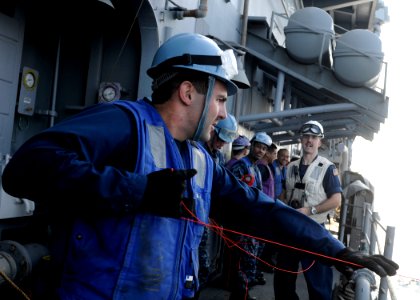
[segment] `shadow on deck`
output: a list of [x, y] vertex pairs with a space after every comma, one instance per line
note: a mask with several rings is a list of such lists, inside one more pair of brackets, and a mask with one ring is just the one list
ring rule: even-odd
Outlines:
[[[273, 277], [273, 273], [264, 273], [264, 277], [266, 278], [266, 285], [258, 285], [252, 288], [249, 293], [252, 297], [253, 296], [257, 297], [257, 300], [274, 300]], [[228, 300], [229, 298], [230, 292], [221, 288], [209, 286], [201, 292], [199, 300]], [[299, 296], [300, 300], [309, 300], [307, 293], [306, 284], [303, 276], [298, 276], [297, 288], [297, 292]]]

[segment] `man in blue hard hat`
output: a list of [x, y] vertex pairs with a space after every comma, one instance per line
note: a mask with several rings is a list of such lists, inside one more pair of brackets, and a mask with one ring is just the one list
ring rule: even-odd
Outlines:
[[211, 211], [218, 211], [216, 222], [228, 227], [235, 227], [238, 231], [260, 236], [340, 260], [326, 260], [338, 268], [345, 266], [356, 268], [368, 267], [382, 276], [397, 274], [398, 265], [382, 256], [370, 256], [347, 248], [320, 225], [305, 215], [281, 203], [275, 203], [257, 188], [250, 187], [236, 178], [231, 172], [216, 163], [198, 141], [207, 141], [216, 124], [227, 117], [226, 100], [238, 90], [231, 78], [235, 75], [236, 61], [232, 51], [222, 51], [214, 41], [200, 34], [184, 33], [171, 37], [159, 48], [147, 73], [153, 80], [152, 101], [146, 98], [133, 101], [120, 100], [94, 105], [79, 113], [32, 137], [13, 154], [2, 175], [2, 186], [6, 192], [16, 197], [33, 200], [49, 222], [51, 260], [56, 281], [53, 289], [55, 298], [38, 297], [37, 299], [84, 300], [133, 299], [192, 299], [199, 288], [198, 275], [198, 248], [204, 228], [208, 224]]
[[[209, 140], [205, 142], [201, 141], [202, 145], [208, 152], [216, 163], [222, 166], [225, 166], [225, 158], [221, 150], [226, 145], [233, 142], [237, 134], [238, 125], [234, 116], [229, 113], [226, 118], [219, 121], [214, 127]], [[211, 275], [211, 259], [209, 251], [210, 243], [216, 239], [221, 239], [216, 234], [205, 227], [199, 248], [199, 280], [201, 286], [205, 286]], [[195, 298], [198, 299], [198, 292]], [[220, 253], [215, 256], [223, 254], [224, 253]], [[218, 241], [214, 243], [222, 243]]]
[[[264, 247], [264, 243], [248, 236], [232, 236], [232, 240], [241, 245], [244, 251], [232, 247], [232, 259], [230, 263], [231, 282], [230, 287], [231, 291], [230, 300], [238, 300], [245, 299], [250, 300], [255, 298], [250, 296], [248, 292], [251, 287], [257, 284], [265, 284], [265, 279], [257, 267], [257, 259], [261, 254]], [[236, 177], [244, 182], [249, 186], [257, 188], [259, 190], [263, 191], [263, 184], [261, 174], [257, 164], [265, 155], [268, 149], [272, 144], [272, 140], [270, 136], [264, 132], [257, 132], [250, 141], [251, 145], [250, 151], [248, 155], [242, 158], [232, 165], [231, 170]]]
[[203, 144], [206, 149], [213, 158], [215, 162], [223, 166], [225, 165], [225, 158], [221, 150], [224, 146], [228, 144], [233, 142], [236, 137], [238, 128], [236, 120], [234, 116], [230, 114], [228, 114], [226, 119], [221, 120], [215, 125], [210, 138], [207, 142], [203, 142]]
[[250, 150], [250, 146], [251, 144], [249, 140], [246, 136], [242, 135], [239, 135], [232, 143], [231, 159], [225, 164], [225, 167], [231, 170], [231, 167], [240, 159], [248, 155]]

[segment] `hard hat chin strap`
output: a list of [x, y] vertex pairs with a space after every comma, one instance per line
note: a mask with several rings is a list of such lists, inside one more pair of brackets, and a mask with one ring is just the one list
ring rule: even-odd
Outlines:
[[215, 79], [213, 76], [209, 76], [208, 79], [208, 87], [207, 91], [203, 110], [198, 124], [195, 132], [193, 138], [194, 141], [199, 141], [202, 134], [203, 129], [206, 122], [208, 110], [210, 103], [215, 83]]

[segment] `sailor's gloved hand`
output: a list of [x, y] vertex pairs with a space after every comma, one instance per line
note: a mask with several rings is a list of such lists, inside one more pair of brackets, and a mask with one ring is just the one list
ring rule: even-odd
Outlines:
[[148, 180], [140, 209], [141, 211], [167, 217], [178, 218], [182, 216], [183, 208], [180, 202], [184, 202], [190, 209], [193, 205], [191, 200], [183, 198], [183, 193], [185, 189], [187, 180], [194, 176], [198, 172], [194, 169], [177, 170], [170, 168], [169, 168], [147, 174]]
[[367, 268], [376, 273], [382, 277], [395, 275], [399, 267], [398, 264], [382, 255], [366, 255], [359, 251], [356, 251], [350, 248], [345, 248], [338, 253], [336, 257], [337, 259], [342, 260], [334, 263], [335, 267], [342, 273], [347, 276], [357, 269], [363, 268]]

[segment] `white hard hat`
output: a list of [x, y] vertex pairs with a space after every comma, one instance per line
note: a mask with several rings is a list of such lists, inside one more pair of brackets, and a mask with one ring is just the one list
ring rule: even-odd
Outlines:
[[318, 136], [322, 138], [324, 137], [324, 133], [323, 126], [317, 121], [312, 120], [303, 124], [299, 132], [300, 132], [301, 135], [309, 135]]

